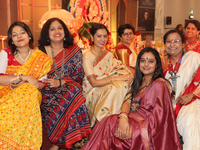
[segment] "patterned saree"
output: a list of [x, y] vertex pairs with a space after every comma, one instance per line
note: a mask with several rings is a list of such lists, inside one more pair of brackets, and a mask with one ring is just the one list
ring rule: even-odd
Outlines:
[[[85, 105], [85, 99], [82, 94], [82, 88], [81, 86], [84, 73], [82, 65], [82, 54], [81, 49], [77, 46], [73, 46], [65, 50], [64, 64], [62, 64], [63, 54], [63, 50], [57, 55], [55, 57], [57, 71], [60, 72], [63, 65], [64, 65], [64, 77], [61, 79], [66, 81], [66, 83], [60, 87], [56, 88], [51, 88], [48, 86], [43, 89], [42, 92], [43, 95], [41, 108], [43, 119], [45, 126], [47, 130], [47, 135], [50, 141], [54, 144], [62, 148], [72, 149], [72, 145], [76, 142], [89, 135], [91, 131], [90, 126], [90, 121], [88, 115], [87, 109]], [[55, 67], [54, 65], [48, 75], [48, 78], [55, 78]]]
[[[39, 150], [41, 146], [42, 142], [42, 123], [40, 109], [40, 105], [42, 98], [42, 96], [40, 92], [33, 84], [29, 83], [25, 83], [12, 90], [7, 86], [0, 86], [0, 149], [15, 150], [15, 149], [26, 150], [32, 149], [35, 150]], [[44, 53], [39, 50], [35, 50], [25, 63], [22, 65], [15, 66], [13, 65], [8, 65], [6, 72], [6, 74], [11, 75], [17, 75], [21, 74], [25, 75], [29, 75], [37, 79], [41, 78], [49, 72], [51, 68], [53, 62], [51, 58]], [[9, 49], [6, 50], [9, 51]]]

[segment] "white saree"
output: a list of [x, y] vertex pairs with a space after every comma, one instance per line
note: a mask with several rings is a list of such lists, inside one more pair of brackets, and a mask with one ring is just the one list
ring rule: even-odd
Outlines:
[[[183, 137], [184, 144], [183, 145], [183, 150], [200, 150], [200, 107], [199, 84], [200, 81], [193, 80], [197, 74], [198, 68], [199, 70], [200, 60], [200, 54], [197, 53], [192, 51], [189, 51], [183, 55], [182, 61], [178, 72], [177, 75], [180, 76], [177, 80], [177, 85], [175, 98], [175, 102], [173, 102], [173, 106], [175, 110], [177, 100], [179, 96], [183, 96], [182, 95], [190, 84], [198, 85], [195, 90], [192, 90], [195, 95], [199, 97], [191, 103], [187, 105], [182, 106], [178, 114], [176, 121], [179, 134]], [[168, 71], [166, 75], [165, 74], [166, 80], [167, 78], [170, 82], [172, 81], [168, 78], [171, 76]]]

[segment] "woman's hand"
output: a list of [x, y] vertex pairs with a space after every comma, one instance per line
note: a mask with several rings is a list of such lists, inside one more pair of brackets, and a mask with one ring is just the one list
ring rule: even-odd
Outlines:
[[185, 105], [191, 101], [195, 95], [193, 93], [189, 93], [187, 94], [186, 94], [182, 96], [181, 95], [178, 99], [178, 103], [184, 105]]
[[116, 136], [121, 139], [128, 139], [132, 138], [132, 129], [129, 125], [128, 118], [127, 118], [123, 116], [121, 116], [119, 120], [118, 130], [117, 131]]
[[121, 75], [117, 77], [114, 77], [116, 81], [132, 81], [133, 80], [133, 76], [131, 75], [125, 74], [127, 75]]
[[10, 89], [12, 89], [16, 88], [22, 84], [26, 82], [22, 80], [23, 81], [21, 81], [17, 84], [15, 84], [11, 82], [10, 85]]
[[[55, 87], [59, 87], [60, 85], [60, 81], [56, 79], [44, 79], [43, 82], [47, 83], [47, 85], [51, 88]], [[62, 80], [61, 79], [61, 81], [62, 81]]]

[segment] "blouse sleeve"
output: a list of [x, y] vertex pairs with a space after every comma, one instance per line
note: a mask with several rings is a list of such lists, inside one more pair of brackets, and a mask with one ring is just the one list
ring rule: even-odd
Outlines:
[[0, 55], [0, 65], [1, 63], [0, 68], [0, 75], [3, 74], [7, 73], [6, 72], [6, 71], [8, 64], [8, 54], [3, 50], [1, 50]]
[[89, 53], [85, 53], [83, 57], [83, 67], [85, 74], [87, 78], [91, 76], [95, 76], [93, 65], [93, 62], [92, 58], [87, 55]]

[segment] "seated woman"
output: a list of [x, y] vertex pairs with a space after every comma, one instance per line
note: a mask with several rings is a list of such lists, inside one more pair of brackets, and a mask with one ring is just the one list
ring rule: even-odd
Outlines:
[[79, 46], [73, 44], [73, 38], [63, 21], [57, 18], [50, 18], [44, 25], [41, 31], [41, 35], [39, 41], [39, 48], [49, 55], [54, 60], [54, 64], [51, 70], [48, 74], [48, 79], [44, 80], [48, 85], [42, 91], [43, 96], [42, 101], [41, 108], [44, 125], [47, 130], [47, 135], [52, 144], [51, 149], [57, 149], [61, 148], [72, 149], [74, 143], [81, 140], [85, 137], [88, 137], [91, 131], [89, 118], [87, 109], [85, 105], [85, 99], [82, 94], [82, 88], [81, 86], [84, 74], [82, 63], [82, 52]]
[[120, 41], [116, 47], [115, 48], [115, 52], [118, 59], [122, 61], [124, 65], [132, 71], [133, 74], [135, 72], [135, 68], [137, 56], [135, 51], [130, 46], [133, 41], [134, 37], [134, 27], [133, 27], [129, 24], [122, 24], [118, 29], [118, 34]]
[[168, 81], [164, 79], [161, 62], [158, 52], [154, 49], [147, 47], [149, 48], [145, 48], [139, 53], [136, 64], [136, 69], [133, 84], [131, 85], [131, 89], [127, 96], [127, 100], [122, 104], [120, 115], [112, 115], [105, 118], [95, 126], [90, 136], [90, 140], [81, 150], [98, 150], [102, 149], [105, 150], [109, 149], [118, 150], [180, 150], [180, 143], [178, 134], [176, 126], [175, 117], [172, 106], [170, 91], [170, 85]]
[[42, 95], [38, 89], [42, 89], [46, 85], [39, 81], [45, 78], [46, 74], [50, 71], [53, 60], [48, 56], [44, 53], [38, 50], [29, 49], [33, 42], [33, 37], [27, 25], [22, 22], [15, 22], [8, 28], [8, 45], [10, 48], [3, 49], [0, 53], [0, 119], [0, 149], [31, 149], [36, 150], [40, 149], [42, 142], [42, 126], [40, 108], [40, 104], [42, 99]]
[[[165, 34], [163, 39], [165, 46], [166, 51], [168, 55], [167, 54], [166, 63], [169, 65], [165, 71], [165, 78], [169, 80], [172, 84], [173, 91], [174, 95], [173, 104], [176, 116], [176, 121], [179, 134], [182, 136], [184, 144], [183, 145], [183, 150], [199, 150], [200, 148], [200, 90], [200, 66], [199, 68], [200, 60], [200, 54], [196, 52], [192, 51], [185, 52], [183, 48], [184, 48], [185, 39], [184, 38], [183, 33], [175, 30], [170, 30]], [[176, 83], [175, 80], [173, 80], [176, 79]]]
[[107, 41], [108, 37], [108, 29], [102, 24], [98, 24], [93, 25], [91, 29], [90, 28], [91, 37], [93, 41], [93, 46], [91, 49], [84, 53], [83, 58], [83, 66], [85, 74], [83, 85], [83, 93], [86, 98], [86, 105], [89, 110], [89, 114], [91, 121], [91, 126], [94, 126], [96, 120], [101, 121], [105, 117], [110, 115], [119, 113], [122, 104], [129, 87], [129, 83], [133, 81], [133, 77], [131, 73], [122, 63], [122, 62], [114, 58], [111, 52], [103, 49]]

